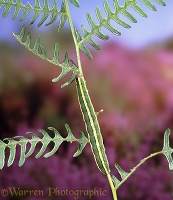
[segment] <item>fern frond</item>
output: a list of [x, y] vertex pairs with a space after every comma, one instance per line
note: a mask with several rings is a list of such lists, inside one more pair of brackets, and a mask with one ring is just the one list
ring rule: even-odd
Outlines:
[[[71, 71], [73, 72], [72, 76], [71, 76], [69, 81], [68, 81], [63, 85], [60, 87], [64, 87], [68, 85], [72, 82], [74, 81], [76, 76], [79, 72], [78, 68], [73, 61], [69, 59], [68, 53], [65, 54], [64, 60], [61, 64], [59, 61], [59, 47], [57, 43], [55, 44], [54, 49], [54, 54], [52, 59], [49, 59], [46, 54], [46, 52], [44, 48], [40, 43], [40, 39], [37, 35], [35, 42], [34, 41], [34, 46], [33, 48], [29, 47], [31, 46], [31, 35], [29, 32], [26, 36], [26, 39], [23, 43], [23, 39], [25, 35], [26, 29], [26, 25], [23, 25], [23, 26], [19, 34], [17, 35], [13, 34], [17, 41], [23, 45], [29, 50], [33, 53], [45, 60], [55, 65], [57, 65], [61, 67], [62, 69], [61, 73], [58, 77], [53, 79], [52, 81], [55, 82], [59, 81]], [[72, 64], [72, 66], [69, 65], [70, 61]]]
[[162, 148], [163, 153], [166, 157], [169, 165], [169, 169], [172, 170], [173, 170], [173, 157], [172, 159], [173, 148], [170, 147], [169, 139], [171, 131], [172, 130], [168, 129], [165, 131], [164, 137], [164, 141], [163, 150]]
[[[43, 136], [44, 137], [40, 138], [35, 134], [32, 132], [27, 132], [26, 134], [30, 135], [31, 139], [26, 138], [22, 136], [18, 136], [11, 138], [5, 138], [4, 141], [0, 140], [0, 169], [4, 168], [5, 162], [5, 149], [8, 148], [10, 149], [10, 153], [8, 159], [7, 166], [11, 166], [13, 163], [15, 159], [16, 153], [16, 149], [17, 145], [20, 145], [20, 157], [18, 165], [21, 166], [23, 165], [26, 159], [27, 158], [32, 155], [38, 143], [42, 143], [41, 149], [39, 151], [34, 158], [38, 158], [44, 154], [44, 157], [47, 158], [55, 154], [59, 148], [60, 146], [64, 141], [72, 143], [73, 142], [78, 142], [79, 144], [77, 151], [74, 153], [73, 157], [79, 156], [82, 152], [88, 142], [89, 142], [85, 135], [81, 130], [80, 133], [80, 138], [78, 139], [75, 138], [68, 124], [65, 124], [66, 132], [67, 130], [68, 136], [64, 139], [56, 129], [52, 127], [48, 127], [49, 130], [53, 131], [55, 135], [52, 139], [46, 131], [42, 129], [38, 130]], [[44, 153], [48, 146], [53, 141], [54, 145], [53, 149], [49, 152], [45, 154]], [[29, 144], [30, 142], [30, 147], [28, 151], [27, 150], [27, 144]], [[8, 143], [3, 142], [8, 140]]]
[[[118, 0], [113, 0], [114, 10], [113, 12], [107, 0], [104, 0], [104, 9], [106, 13], [107, 16], [105, 18], [99, 8], [96, 8], [95, 12], [98, 20], [98, 23], [96, 23], [90, 13], [87, 13], [87, 20], [91, 30], [87, 30], [82, 24], [82, 28], [83, 36], [76, 30], [76, 36], [79, 48], [90, 58], [88, 59], [93, 59], [89, 50], [86, 46], [85, 43], [87, 43], [94, 47], [95, 49], [99, 50], [100, 46], [94, 41], [92, 37], [94, 35], [103, 40], [108, 40], [109, 36], [104, 34], [100, 29], [103, 27], [107, 29], [111, 32], [116, 35], [120, 35], [121, 34], [119, 30], [112, 25], [111, 26], [111, 21], [115, 21], [118, 24], [125, 28], [131, 28], [131, 27], [127, 22], [122, 20], [119, 15], [119, 14], [123, 14], [127, 19], [134, 23], [138, 22], [137, 21], [133, 15], [132, 15], [128, 9], [131, 7], [140, 15], [143, 17], [147, 17], [147, 15], [143, 9], [137, 4], [137, 0], [124, 0], [124, 5], [120, 7]], [[156, 11], [156, 7], [152, 4], [150, 0], [139, 0], [142, 2], [149, 8], [154, 11]], [[157, 3], [163, 6], [165, 5], [164, 1], [162, 0], [156, 0]]]
[[52, 0], [53, 5], [51, 9], [50, 6], [50, 2], [47, 0], [43, 0], [43, 6], [40, 5], [40, 0], [34, 0], [34, 6], [32, 6], [29, 2], [27, 5], [23, 5], [22, 0], [15, 0], [17, 1], [9, 0], [0, 0], [0, 9], [3, 5], [4, 6], [4, 10], [2, 14], [2, 17], [5, 18], [10, 12], [11, 8], [14, 8], [12, 19], [15, 20], [19, 15], [20, 11], [22, 11], [23, 12], [21, 18], [20, 16], [20, 21], [22, 21], [32, 12], [33, 14], [29, 24], [31, 24], [35, 23], [35, 22], [42, 13], [42, 16], [38, 23], [38, 27], [39, 27], [49, 18], [50, 18], [48, 22], [47, 21], [46, 26], [51, 24], [56, 20], [59, 15], [60, 17], [59, 29], [61, 29], [67, 19], [66, 14], [64, 3], [62, 2], [60, 11], [59, 9], [58, 11], [58, 4], [56, 0]]
[[120, 181], [112, 174], [110, 174], [116, 190], [134, 173], [144, 162], [153, 157], [157, 155], [163, 154], [165, 155], [169, 165], [169, 169], [172, 170], [173, 170], [173, 159], [172, 155], [173, 151], [173, 148], [170, 147], [169, 136], [170, 138], [170, 133], [171, 133], [170, 129], [168, 129], [165, 131], [164, 138], [164, 143], [162, 151], [157, 152], [153, 153], [146, 157], [141, 160], [138, 165], [137, 165], [132, 169], [131, 169], [129, 173], [125, 171], [117, 164], [115, 164], [115, 168], [116, 168], [121, 177], [121, 181]]

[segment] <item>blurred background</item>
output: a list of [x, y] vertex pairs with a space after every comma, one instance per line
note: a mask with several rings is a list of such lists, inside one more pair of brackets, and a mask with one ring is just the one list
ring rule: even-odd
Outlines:
[[[153, 2], [159, 12], [154, 12], [143, 6], [148, 15], [147, 19], [141, 17], [132, 11], [138, 20], [137, 24], [128, 23], [133, 27], [128, 30], [116, 25], [123, 35], [117, 37], [103, 29], [111, 38], [107, 43], [97, 40], [102, 48], [99, 52], [91, 48], [93, 60], [89, 60], [85, 55], [81, 54], [84, 73], [91, 98], [97, 112], [103, 108], [103, 113], [98, 116], [112, 173], [117, 174], [113, 163], [117, 163], [127, 172], [139, 163], [142, 158], [162, 149], [164, 132], [168, 128], [173, 129], [173, 8], [173, 2], [169, 1], [165, 8]], [[59, 88], [67, 79], [63, 80], [59, 83], [52, 83], [52, 79], [59, 75], [60, 71], [59, 66], [54, 66], [38, 58], [15, 41], [12, 32], [18, 33], [24, 22], [19, 22], [20, 16], [16, 21], [12, 21], [12, 11], [6, 19], [0, 18], [1, 31], [0, 36], [0, 139], [24, 134], [31, 130], [39, 136], [38, 129], [45, 129], [50, 126], [55, 127], [65, 138], [67, 134], [63, 124], [69, 124], [75, 136], [79, 138], [79, 131], [85, 129], [76, 96], [75, 83], [63, 89]], [[20, 154], [20, 148], [17, 149], [17, 158], [12, 166], [4, 168], [0, 173], [0, 189], [14, 187], [24, 189], [39, 189], [45, 191], [45, 195], [36, 196], [32, 195], [24, 196], [7, 195], [6, 197], [1, 196], [0, 199], [10, 200], [23, 199], [31, 200], [42, 199], [53, 199], [72, 200], [74, 196], [63, 196], [59, 198], [55, 195], [47, 197], [46, 192], [49, 187], [62, 189], [77, 190], [93, 190], [94, 188], [106, 190], [106, 196], [93, 196], [92, 200], [112, 199], [107, 179], [97, 168], [89, 145], [84, 149], [83, 154], [76, 158], [72, 157], [77, 148], [77, 144], [63, 143], [55, 155], [47, 159], [43, 158], [35, 159], [34, 156], [39, 151], [41, 144], [37, 146], [33, 156], [29, 157], [21, 168], [17, 167]], [[144, 163], [118, 190], [119, 200], [171, 200], [173, 189], [173, 173], [169, 171], [167, 161], [162, 154]], [[76, 60], [73, 42], [67, 24], [61, 34], [56, 33], [58, 21], [49, 27], [42, 26], [39, 30], [35, 25], [27, 26], [27, 31], [32, 33], [34, 42], [36, 35], [40, 36], [42, 45], [46, 48], [48, 57], [53, 56], [53, 46], [56, 41], [60, 46], [60, 60], [63, 60], [64, 53], [67, 51], [72, 59]], [[72, 6], [70, 7], [75, 25], [81, 31], [80, 25], [84, 24], [88, 27], [85, 12], [90, 11], [96, 20], [94, 9], [98, 6], [103, 10], [103, 1], [81, 1], [81, 10]], [[32, 14], [23, 21], [27, 24], [31, 18]], [[88, 196], [82, 196], [78, 199], [88, 199]], [[0, 17], [4, 10], [3, 6], [0, 10]], [[26, 4], [27, 0], [22, 2]]]

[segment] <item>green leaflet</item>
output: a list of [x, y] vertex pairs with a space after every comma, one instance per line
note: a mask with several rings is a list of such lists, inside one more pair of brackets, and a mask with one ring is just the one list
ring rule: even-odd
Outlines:
[[[147, 17], [147, 15], [143, 9], [138, 5], [137, 0], [124, 0], [124, 5], [122, 6], [121, 7], [118, 0], [113, 0], [114, 9], [113, 12], [107, 0], [104, 0], [104, 4], [103, 2], [105, 13], [106, 13], [106, 17], [105, 18], [99, 8], [96, 8], [96, 14], [98, 21], [98, 23], [96, 23], [90, 13], [87, 13], [87, 20], [91, 30], [87, 30], [82, 24], [82, 28], [83, 36], [76, 30], [76, 34], [78, 45], [78, 47], [90, 58], [88, 59], [92, 59], [92, 56], [89, 50], [86, 46], [85, 43], [92, 45], [95, 49], [99, 50], [100, 46], [96, 43], [92, 37], [94, 35], [103, 40], [108, 40], [109, 36], [104, 34], [100, 29], [103, 27], [110, 31], [111, 32], [116, 35], [120, 35], [121, 34], [119, 30], [111, 24], [111, 21], [113, 21], [125, 28], [130, 28], [131, 26], [127, 23], [129, 22], [124, 21], [120, 18], [119, 14], [123, 14], [127, 19], [134, 23], [138, 22], [137, 21], [133, 15], [132, 15], [128, 9], [128, 8], [132, 7], [137, 13], [143, 17]], [[139, 0], [142, 2], [150, 9], [154, 11], [156, 11], [155, 7], [150, 0]], [[165, 4], [163, 0], [156, 0], [157, 3], [163, 6], [165, 6]]]
[[116, 178], [113, 174], [110, 174], [112, 180], [114, 184], [114, 186], [116, 189], [119, 188], [119, 187], [122, 183], [129, 175], [130, 173], [125, 172], [119, 165], [115, 163], [115, 165], [114, 165], [121, 177], [121, 181]]
[[70, 0], [71, 3], [77, 7], [80, 7], [80, 5], [78, 1], [79, 0]]
[[[55, 82], [57, 82], [64, 78], [68, 73], [72, 71], [73, 73], [69, 80], [64, 84], [60, 87], [64, 87], [67, 86], [72, 82], [74, 81], [77, 74], [79, 73], [78, 68], [75, 63], [71, 60], [69, 59], [68, 54], [67, 52], [65, 55], [64, 60], [61, 64], [59, 61], [59, 47], [57, 43], [55, 44], [54, 49], [54, 54], [52, 59], [49, 59], [46, 54], [46, 52], [44, 48], [40, 43], [40, 39], [37, 35], [33, 48], [29, 47], [31, 46], [31, 35], [29, 32], [26, 36], [26, 41], [24, 42], [22, 41], [25, 35], [26, 29], [26, 25], [24, 25], [21, 30], [19, 34], [17, 35], [13, 34], [16, 39], [17, 40], [29, 50], [33, 53], [45, 60], [53, 64], [60, 66], [62, 69], [61, 73], [58, 77], [53, 79], [52, 81]], [[69, 65], [70, 61], [72, 64], [72, 66]]]
[[[5, 138], [4, 141], [8, 141], [8, 143], [6, 143], [1, 140], [0, 141], [0, 168], [1, 170], [4, 166], [5, 162], [5, 149], [8, 148], [10, 149], [10, 154], [8, 158], [8, 162], [7, 165], [8, 167], [12, 165], [15, 159], [16, 153], [16, 146], [20, 144], [20, 153], [19, 166], [22, 166], [27, 158], [32, 155], [36, 147], [37, 143], [42, 143], [41, 149], [39, 151], [36, 155], [35, 157], [38, 158], [44, 154], [44, 157], [47, 158], [55, 154], [59, 148], [60, 146], [64, 141], [72, 143], [73, 142], [78, 142], [79, 144], [77, 151], [75, 152], [73, 156], [75, 157], [80, 155], [88, 142], [89, 142], [85, 135], [82, 131], [80, 133], [81, 135], [79, 139], [76, 139], [73, 134], [68, 124], [64, 124], [68, 134], [69, 135], [65, 138], [64, 139], [56, 129], [52, 127], [48, 127], [49, 130], [53, 131], [55, 135], [52, 139], [46, 131], [42, 129], [38, 130], [43, 136], [44, 137], [40, 138], [35, 134], [33, 132], [29, 132], [25, 133], [31, 135], [31, 139], [26, 138], [22, 136], [18, 136], [11, 138]], [[48, 147], [48, 146], [52, 141], [54, 144], [54, 146], [52, 150], [45, 154], [44, 153]], [[31, 144], [29, 149], [27, 153], [26, 151], [26, 147], [29, 142]]]
[[171, 131], [172, 130], [168, 129], [165, 131], [164, 138], [164, 143], [163, 148], [162, 150], [164, 155], [165, 155], [169, 165], [169, 169], [172, 170], [173, 170], [173, 157], [172, 159], [173, 148], [170, 147], [169, 139]]
[[26, 17], [32, 13], [32, 17], [30, 21], [30, 24], [32, 24], [42, 15], [41, 19], [39, 19], [38, 26], [39, 27], [49, 18], [48, 23], [47, 21], [46, 26], [50, 25], [51, 24], [56, 20], [59, 15], [60, 17], [60, 21], [58, 29], [59, 30], [62, 28], [67, 18], [66, 15], [65, 7], [63, 2], [62, 2], [60, 11], [59, 9], [58, 11], [58, 4], [56, 0], [52, 0], [53, 5], [51, 9], [50, 6], [50, 2], [47, 0], [43, 0], [43, 6], [40, 5], [40, 0], [34, 0], [34, 6], [32, 6], [28, 1], [27, 5], [23, 5], [22, 2], [22, 0], [15, 0], [17, 1], [11, 0], [0, 0], [0, 9], [3, 5], [5, 7], [3, 12], [2, 15], [4, 19], [10, 12], [12, 7], [13, 8], [14, 8], [12, 16], [13, 21], [14, 20], [18, 17], [20, 16], [20, 12], [22, 12], [22, 16], [20, 17], [20, 21], [23, 21]]
[[155, 0], [157, 3], [163, 6], [166, 6], [165, 2], [163, 1], [165, 0]]
[[115, 163], [115, 165], [114, 165], [117, 170], [118, 171], [120, 175], [122, 180], [124, 180], [127, 176], [129, 173], [125, 172], [119, 165]]

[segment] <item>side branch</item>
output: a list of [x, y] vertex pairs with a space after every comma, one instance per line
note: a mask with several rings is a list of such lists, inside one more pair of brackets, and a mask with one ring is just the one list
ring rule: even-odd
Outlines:
[[123, 180], [117, 184], [115, 188], [116, 190], [130, 177], [141, 165], [149, 159], [160, 154], [168, 153], [168, 151], [161, 151], [153, 153], [146, 157], [141, 160], [137, 166], [136, 166], [132, 169], [131, 170], [128, 174], [127, 172], [127, 176], [123, 178]]

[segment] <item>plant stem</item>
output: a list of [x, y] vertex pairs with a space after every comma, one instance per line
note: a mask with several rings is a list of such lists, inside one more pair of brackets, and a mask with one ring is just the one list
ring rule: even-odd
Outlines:
[[[69, 8], [68, 4], [68, 0], [65, 0], [66, 12], [69, 23], [71, 30], [74, 42], [75, 45], [77, 58], [78, 64], [80, 75], [84, 76], [83, 75], [82, 68], [80, 57], [80, 54], [78, 45], [76, 37], [75, 31], [71, 17]], [[117, 200], [117, 197], [116, 190], [113, 183], [110, 173], [108, 173], [107, 176], [111, 189], [113, 197], [113, 200]], [[93, 112], [95, 116], [95, 118], [97, 118], [96, 115], [97, 115], [94, 110], [94, 109], [93, 107]], [[89, 100], [90, 98], [88, 92], [87, 93], [88, 97]], [[87, 92], [89, 90], [86, 89]], [[90, 104], [92, 105], [91, 101]], [[83, 78], [84, 80], [84, 77]], [[98, 125], [99, 127], [99, 124]]]
[[77, 42], [75, 31], [71, 17], [69, 8], [68, 4], [68, 0], [65, 0], [66, 12], [69, 23], [71, 30], [72, 36], [74, 41], [76, 52], [77, 59], [79, 71], [82, 76], [83, 74], [81, 62], [79, 48]]
[[116, 188], [114, 186], [114, 185], [111, 178], [110, 174], [107, 174], [108, 182], [109, 180], [109, 185], [110, 185], [113, 197], [113, 200], [119, 200], [117, 199]]
[[128, 174], [115, 188], [116, 190], [130, 177], [143, 163], [149, 159], [157, 155], [162, 154], [166, 151], [158, 151], [160, 152], [153, 153], [146, 157], [141, 160], [137, 166], [136, 166], [132, 169], [131, 170]]

